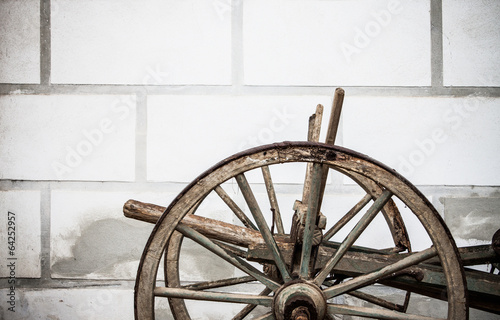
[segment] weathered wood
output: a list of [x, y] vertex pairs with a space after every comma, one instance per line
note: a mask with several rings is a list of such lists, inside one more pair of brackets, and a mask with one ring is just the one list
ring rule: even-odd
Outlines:
[[334, 145], [336, 139], [343, 104], [345, 92], [342, 88], [338, 88], [335, 90], [334, 97], [330, 117], [329, 121], [329, 125], [327, 131], [326, 139], [325, 143], [329, 145]]
[[255, 281], [255, 278], [251, 276], [246, 276], [242, 277], [235, 277], [226, 279], [210, 281], [200, 282], [188, 285], [180, 287], [184, 289], [197, 290], [202, 290], [211, 289], [229, 286]]
[[[181, 222], [205, 235], [226, 242], [250, 248], [246, 259], [268, 263], [273, 261], [260, 233], [251, 229], [237, 226], [219, 221], [194, 215], [187, 215]], [[348, 252], [333, 270], [334, 272], [348, 276], [355, 276], [371, 272], [397, 261], [397, 255], [380, 255], [357, 248], [360, 252]], [[466, 271], [471, 298], [470, 305], [491, 312], [498, 312], [496, 309], [482, 303], [488, 297], [500, 294], [500, 285], [498, 277], [472, 271]], [[124, 206], [125, 216], [146, 222], [155, 223], [166, 208], [157, 205], [130, 200]], [[459, 248], [461, 256], [466, 265], [496, 261], [498, 257], [490, 245]], [[437, 258], [427, 260], [425, 265], [418, 265], [419, 270], [425, 275], [425, 279], [430, 279], [435, 282], [429, 282], [425, 280], [421, 280], [418, 285], [423, 289], [427, 286], [445, 286], [444, 278], [439, 275], [443, 272], [439, 269], [431, 268], [429, 264], [440, 263]], [[293, 251], [293, 245], [287, 242], [282, 236], [277, 242], [286, 263], [290, 264]], [[336, 250], [322, 246], [316, 263], [316, 268], [324, 267], [328, 258], [332, 256]], [[415, 288], [415, 284], [410, 283], [406, 286], [400, 284], [399, 287], [408, 290]], [[399, 259], [404, 258], [407, 254], [400, 254]], [[427, 287], [429, 294], [432, 287]]]
[[[260, 243], [264, 243], [262, 236], [258, 231], [248, 228], [242, 227], [216, 220], [195, 215], [186, 215], [181, 223], [190, 227], [208, 237], [236, 245], [246, 247]], [[166, 208], [153, 204], [140, 202], [135, 200], [128, 200], [125, 204], [123, 210], [125, 216], [131, 218], [155, 224], [166, 209]]]
[[[195, 238], [185, 229], [183, 219], [189, 215], [190, 210], [217, 186], [240, 174], [266, 165], [281, 164], [291, 162], [310, 162], [321, 163], [350, 176], [359, 176], [353, 181], [361, 181], [360, 186], [378, 199], [381, 190], [388, 189], [408, 207], [417, 217], [427, 232], [436, 250], [439, 254], [443, 271], [441, 275], [445, 280], [448, 297], [448, 320], [465, 320], [467, 312], [464, 277], [451, 236], [445, 227], [439, 215], [425, 197], [408, 182], [392, 170], [362, 155], [342, 148], [303, 142], [287, 142], [252, 149], [229, 158], [215, 166], [191, 183], [170, 205], [167, 214], [162, 215], [149, 240], [140, 263], [136, 285], [136, 314], [139, 320], [154, 318], [154, 289], [158, 264], [171, 236], [178, 230], [183, 230], [186, 237]], [[388, 272], [400, 272], [399, 267], [393, 266], [383, 272], [358, 280], [354, 287], [368, 285], [371, 281], [384, 282]], [[178, 269], [173, 263], [170, 272], [180, 274]], [[183, 319], [190, 319], [189, 315], [176, 314]], [[190, 294], [186, 292], [187, 296], [172, 299], [189, 299]], [[418, 263], [412, 260], [405, 260], [407, 264]], [[277, 241], [278, 246], [281, 251], [281, 243]], [[395, 234], [399, 230], [390, 230]], [[350, 247], [346, 254], [351, 254]], [[145, 311], [137, 312], [137, 309]], [[373, 187], [369, 181], [373, 182]]]
[[406, 320], [442, 320], [442, 318], [438, 318], [416, 315], [408, 314], [390, 310], [378, 309], [363, 307], [353, 306], [349, 306], [333, 304], [328, 304], [328, 312], [339, 315], [347, 315], [365, 317], [377, 319], [383, 319]]
[[340, 219], [335, 224], [335, 225], [326, 232], [324, 236], [324, 241], [328, 240], [332, 237], [342, 228], [357, 214], [365, 207], [372, 198], [371, 194], [366, 194], [359, 202]]
[[280, 272], [285, 283], [291, 281], [291, 276], [286, 265], [284, 261], [275, 239], [272, 234], [263, 215], [247, 180], [243, 174], [240, 174], [235, 177], [239, 187], [250, 210], [257, 224], [262, 237], [267, 245], [270, 249], [273, 255], [273, 260]]
[[[316, 108], [316, 112], [309, 119], [308, 137], [308, 141], [313, 142], [318, 142], [320, 134], [322, 118], [323, 114], [323, 107], [320, 103]], [[312, 163], [308, 163], [307, 166], [305, 179], [303, 189], [302, 204], [307, 205], [309, 198], [310, 189], [311, 187]]]
[[304, 220], [304, 230], [302, 242], [300, 265], [300, 277], [304, 279], [310, 276], [311, 271], [310, 268], [313, 245], [313, 240], [314, 232], [316, 229], [316, 224], [319, 200], [320, 196], [319, 194], [320, 190], [322, 165], [318, 163], [314, 163], [312, 169], [311, 175], [309, 199], [305, 217]]
[[327, 264], [323, 269], [316, 277], [314, 281], [318, 284], [321, 284], [326, 278], [331, 271], [353, 244], [369, 224], [388, 201], [392, 197], [393, 193], [389, 190], [385, 190], [382, 194], [373, 204], [348, 235], [340, 246], [338, 251], [332, 256]]
[[278, 203], [274, 187], [271, 176], [270, 170], [268, 166], [263, 166], [261, 169], [266, 187], [271, 208], [273, 215], [273, 221], [277, 228], [277, 234], [283, 234], [285, 233], [282, 220], [281, 214]]
[[264, 274], [259, 270], [245, 260], [225, 250], [206, 237], [200, 233], [182, 223], [180, 223], [176, 226], [176, 230], [180, 232], [185, 236], [196, 242], [213, 253], [249, 275], [250, 275], [272, 290], [276, 290], [280, 286], [274, 280], [270, 279]]
[[[446, 290], [446, 280], [442, 267], [435, 265], [436, 257], [410, 267], [402, 272], [395, 274], [393, 278], [379, 279], [379, 283], [428, 296], [437, 299], [446, 299], [446, 295], [441, 294]], [[360, 247], [352, 247], [331, 271], [338, 276], [355, 277], [377, 271], [389, 265], [416, 254], [415, 253], [401, 254], [385, 254], [372, 249]], [[471, 307], [494, 313], [500, 313], [500, 305], [493, 303], [494, 299], [500, 295], [500, 277], [486, 273], [467, 269], [465, 273], [469, 295], [469, 303]], [[329, 241], [328, 246], [321, 245], [318, 251], [315, 264], [316, 270], [322, 269], [337, 250], [340, 244]], [[247, 255], [247, 260], [263, 263], [272, 262], [270, 255], [264, 244], [249, 247]], [[280, 247], [286, 262], [290, 263], [293, 252], [293, 245], [281, 242]], [[475, 251], [471, 248], [459, 250], [467, 256], [468, 252]], [[483, 246], [478, 246], [479, 251], [484, 251]]]
[[154, 295], [159, 296], [174, 298], [180, 298], [196, 300], [217, 301], [221, 302], [238, 303], [242, 303], [259, 305], [266, 306], [271, 306], [272, 302], [272, 297], [257, 295], [250, 295], [219, 292], [198, 291], [190, 290], [179, 288], [174, 288], [158, 287], [154, 289]]
[[[334, 95], [330, 116], [327, 130], [325, 143], [328, 145], [335, 145], [336, 135], [337, 137], [338, 127], [340, 122], [341, 112], [343, 104], [345, 92], [342, 88], [336, 88]], [[319, 208], [321, 208], [323, 197], [325, 191], [328, 174], [330, 168], [327, 166], [323, 166], [323, 171], [322, 176], [320, 196], [319, 203]]]
[[230, 197], [223, 189], [221, 186], [217, 186], [214, 190], [219, 196], [233, 212], [240, 221], [247, 227], [252, 229], [257, 230], [257, 228], [253, 223], [244, 213], [239, 207]]
[[[485, 264], [489, 264], [497, 262], [500, 262], [500, 256], [496, 254], [492, 246], [490, 245], [480, 245], [476, 246], [462, 247], [458, 248], [461, 260], [464, 266], [469, 266]], [[427, 262], [431, 264], [439, 264], [440, 262], [438, 258], [434, 258]]]

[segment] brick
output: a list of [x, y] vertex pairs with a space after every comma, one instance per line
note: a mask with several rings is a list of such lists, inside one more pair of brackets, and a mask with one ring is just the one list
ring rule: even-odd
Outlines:
[[[16, 301], [15, 312], [10, 311], [5, 307], [9, 306], [3, 300], [0, 309], [0, 318], [5, 319], [17, 320], [26, 319], [77, 319], [86, 320], [109, 319], [134, 319], [133, 298], [133, 289], [125, 289], [105, 288], [91, 289], [74, 288], [68, 289], [49, 289], [37, 290], [22, 288], [16, 288], [15, 293]], [[8, 289], [0, 289], [1, 297], [6, 297], [8, 293]]]
[[135, 178], [135, 96], [89, 95], [84, 96], [62, 95], [40, 96], [17, 95], [0, 97], [0, 147], [2, 151], [0, 155], [0, 179], [43, 180], [94, 180], [103, 181], [108, 180], [129, 181]]
[[29, 0], [17, 1], [9, 0], [0, 2], [0, 34], [3, 34], [0, 38], [0, 83], [40, 83], [40, 2], [35, 0]]
[[498, 21], [500, 14], [500, 2], [492, 0], [478, 2], [471, 0], [443, 0], [443, 53], [444, 85], [451, 86], [500, 86], [500, 66], [497, 62], [500, 58], [500, 25]]
[[245, 83], [249, 85], [305, 85], [322, 86], [326, 85], [411, 86], [430, 85], [430, 32], [429, 1], [416, 1], [410, 0], [392, 1], [372, 0], [350, 1], [271, 1], [259, 0], [245, 3], [243, 28]]
[[[207, 169], [226, 157], [248, 148], [280, 141], [307, 140], [307, 125], [309, 116], [314, 113], [317, 104], [324, 104], [325, 114], [329, 114], [332, 97], [326, 96], [164, 96], [148, 96], [148, 180], [156, 181], [189, 182]], [[294, 173], [278, 173], [277, 181], [284, 183], [303, 181], [303, 173], [295, 175]], [[324, 116], [323, 128], [327, 127], [328, 116]]]
[[459, 198], [453, 197], [443, 198], [444, 205], [445, 221], [453, 235], [459, 246], [474, 245], [481, 243], [487, 244], [491, 243], [493, 235], [500, 227], [500, 221], [498, 211], [500, 204], [500, 198], [496, 197], [490, 197], [486, 198], [480, 197], [463, 197]]
[[231, 31], [230, 6], [223, 10], [213, 1], [205, 1], [199, 0], [187, 2], [150, 0], [146, 1], [109, 1], [105, 3], [80, 1], [58, 0], [53, 3], [58, 12], [53, 12], [52, 23], [52, 79], [53, 83], [124, 84], [144, 84], [153, 85], [176, 84], [229, 84], [231, 77], [231, 56], [230, 45]]
[[[2, 248], [0, 251], [0, 278], [13, 276], [16, 278], [38, 278], [41, 274], [40, 264], [41, 242], [40, 207], [40, 191], [33, 191], [17, 190], [15, 191], [0, 191], [0, 209], [2, 221], [0, 224], [0, 240], [2, 244]], [[12, 268], [6, 268], [13, 263]]]
[[[45, 289], [38, 290], [19, 288], [15, 291], [17, 300], [15, 312], [8, 311], [4, 300], [0, 306], [0, 318], [13, 320], [36, 319], [60, 319], [93, 320], [107, 319], [112, 320], [134, 320], [134, 312], [133, 289], [126, 289], [102, 287], [98, 288]], [[197, 319], [230, 319], [244, 307], [240, 304], [224, 303], [225, 304], [202, 301], [186, 301], [191, 317]], [[162, 319], [173, 319], [169, 308], [167, 299], [156, 298], [155, 316]], [[3, 298], [9, 293], [6, 289], [0, 289]], [[259, 314], [258, 311], [251, 314]]]
[[53, 277], [58, 278], [115, 279], [135, 279], [139, 260], [148, 238], [153, 228], [152, 224], [138, 221], [124, 217], [122, 209], [125, 202], [130, 199], [153, 203], [166, 207], [176, 194], [160, 193], [151, 193], [72, 191], [54, 191], [52, 195], [51, 211], [51, 272]]
[[344, 146], [366, 154], [397, 170], [416, 185], [497, 185], [500, 180], [500, 168], [497, 160], [498, 154], [497, 142], [500, 137], [498, 104], [500, 100], [496, 98], [469, 97], [463, 98], [353, 97], [345, 100], [343, 111], [343, 130]]

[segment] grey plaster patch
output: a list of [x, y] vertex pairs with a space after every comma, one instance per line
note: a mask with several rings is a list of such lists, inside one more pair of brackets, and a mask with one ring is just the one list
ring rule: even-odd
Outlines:
[[198, 244], [188, 239], [184, 239], [183, 241], [179, 263], [181, 280], [188, 281], [219, 280], [217, 279], [229, 278], [233, 276], [235, 268], [227, 262], [223, 260]]
[[51, 273], [66, 277], [79, 277], [89, 275], [95, 273], [108, 273], [112, 274], [116, 265], [139, 260], [152, 229], [150, 225], [144, 223], [144, 226], [136, 225], [132, 225], [116, 219], [102, 219], [94, 222], [82, 230], [81, 236], [76, 241], [72, 249], [73, 257], [62, 259], [53, 263]]
[[445, 221], [453, 235], [456, 238], [467, 240], [476, 240], [490, 242], [494, 233], [500, 228], [500, 198], [496, 197], [480, 198], [468, 198], [445, 198], [444, 203]]
[[[138, 263], [152, 229], [151, 224], [131, 224], [115, 219], [101, 219], [93, 222], [84, 228], [72, 248], [72, 256], [54, 261], [51, 271], [54, 277], [91, 277], [98, 274], [100, 278], [104, 277], [115, 278], [134, 278], [136, 273], [124, 272], [122, 266], [132, 263]], [[180, 272], [182, 281], [213, 280], [234, 276], [234, 267], [194, 242], [186, 238], [183, 242], [180, 261]], [[135, 272], [136, 266], [132, 270]]]

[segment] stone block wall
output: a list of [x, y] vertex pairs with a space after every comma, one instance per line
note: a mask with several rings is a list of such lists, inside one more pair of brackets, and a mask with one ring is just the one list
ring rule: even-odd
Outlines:
[[[487, 244], [500, 226], [500, 22], [500, 2], [493, 0], [188, 0], [95, 0], [5, 0], [0, 2], [0, 245], [0, 319], [133, 319], [133, 287], [138, 261], [153, 226], [123, 217], [122, 206], [130, 198], [165, 206], [196, 176], [226, 156], [251, 147], [286, 140], [305, 140], [307, 133], [307, 119], [318, 103], [329, 109], [335, 87], [344, 87], [346, 95], [337, 144], [366, 154], [401, 172], [428, 197], [445, 220], [459, 245]], [[341, 202], [360, 198], [351, 192], [352, 182], [332, 176], [327, 190]], [[16, 257], [15, 313], [9, 311], [9, 258]], [[16, 215], [16, 246], [12, 256], [8, 248], [7, 232], [9, 217]], [[193, 253], [193, 275], [213, 272], [214, 268], [203, 263], [203, 257]], [[303, 174], [278, 176], [278, 183], [291, 188], [303, 180]], [[474, 313], [472, 319], [494, 319], [485, 313]]]

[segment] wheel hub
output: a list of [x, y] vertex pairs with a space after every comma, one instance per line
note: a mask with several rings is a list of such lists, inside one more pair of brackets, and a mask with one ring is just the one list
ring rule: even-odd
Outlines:
[[314, 284], [303, 281], [298, 282], [293, 282], [282, 287], [275, 296], [273, 303], [275, 316], [277, 320], [323, 320], [326, 313], [326, 299], [320, 289]]

